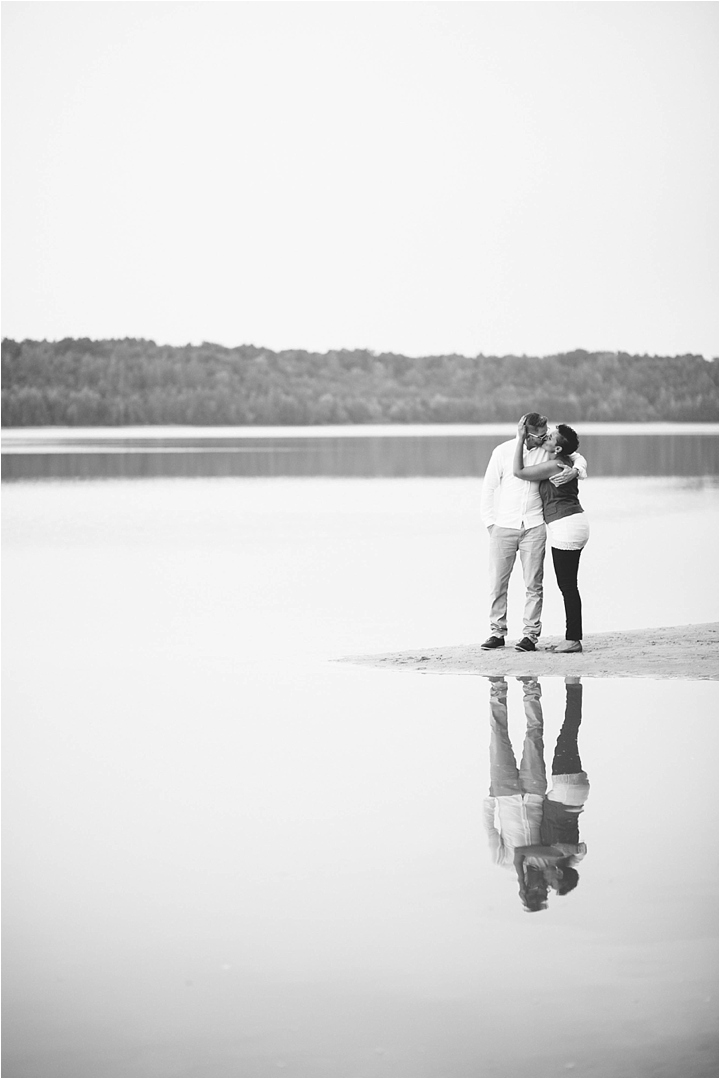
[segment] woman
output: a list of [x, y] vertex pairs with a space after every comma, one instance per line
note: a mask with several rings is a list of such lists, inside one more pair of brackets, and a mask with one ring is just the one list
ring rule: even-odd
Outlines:
[[582, 652], [582, 605], [577, 583], [580, 555], [589, 538], [589, 527], [585, 513], [579, 501], [577, 478], [559, 487], [551, 483], [551, 478], [567, 467], [574, 467], [569, 455], [577, 450], [579, 442], [576, 432], [565, 424], [559, 424], [547, 437], [544, 447], [553, 456], [546, 463], [523, 467], [523, 453], [526, 434], [525, 416], [519, 421], [513, 468], [514, 475], [521, 479], [539, 483], [539, 491], [543, 506], [543, 515], [547, 526], [556, 578], [563, 597], [566, 619], [565, 643], [549, 648], [557, 652]]

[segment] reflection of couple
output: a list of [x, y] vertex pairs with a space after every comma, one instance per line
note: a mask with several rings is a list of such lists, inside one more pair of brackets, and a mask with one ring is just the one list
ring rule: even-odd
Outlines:
[[552, 765], [552, 788], [548, 793], [544, 758], [541, 689], [536, 677], [523, 677], [523, 703], [527, 725], [519, 769], [508, 732], [507, 683], [504, 678], [491, 678], [490, 705], [491, 738], [490, 745], [490, 793], [484, 804], [484, 819], [492, 854], [497, 864], [515, 868], [521, 900], [526, 911], [546, 910], [549, 888], [564, 896], [578, 884], [577, 864], [585, 855], [587, 846], [579, 841], [579, 818], [589, 794], [588, 776], [582, 769], [577, 742], [582, 712], [582, 688], [579, 678], [566, 678], [566, 705], [564, 721], [557, 740]]
[[526, 591], [523, 636], [516, 646], [519, 651], [535, 651], [542, 627], [543, 573], [546, 538], [549, 534], [556, 577], [564, 601], [566, 620], [565, 642], [552, 647], [557, 652], [582, 652], [582, 611], [577, 582], [580, 555], [589, 537], [587, 519], [578, 498], [578, 478], [587, 479], [587, 462], [577, 451], [579, 440], [572, 428], [560, 423], [548, 434], [547, 419], [535, 412], [522, 416], [516, 440], [510, 440], [495, 448], [487, 468], [482, 488], [481, 515], [490, 535], [490, 610], [491, 635], [481, 647], [486, 650], [504, 646], [507, 632], [507, 596], [509, 579], [518, 553], [521, 562]]

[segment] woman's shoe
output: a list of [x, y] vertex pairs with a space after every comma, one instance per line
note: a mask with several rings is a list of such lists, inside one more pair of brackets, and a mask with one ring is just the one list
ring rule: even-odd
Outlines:
[[579, 653], [583, 651], [581, 641], [565, 641], [553, 647], [553, 651], [557, 653]]

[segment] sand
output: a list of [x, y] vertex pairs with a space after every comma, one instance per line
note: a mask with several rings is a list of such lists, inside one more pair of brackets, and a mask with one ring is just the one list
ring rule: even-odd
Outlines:
[[559, 655], [546, 650], [549, 645], [560, 643], [561, 637], [544, 637], [535, 653], [516, 652], [513, 639], [500, 649], [484, 652], [479, 643], [426, 648], [388, 654], [346, 657], [339, 661], [402, 671], [418, 671], [426, 673], [492, 675], [521, 675], [532, 674], [552, 676], [568, 675], [603, 678], [637, 678], [703, 680], [718, 680], [718, 622], [690, 625], [590, 634], [583, 640], [583, 653]]

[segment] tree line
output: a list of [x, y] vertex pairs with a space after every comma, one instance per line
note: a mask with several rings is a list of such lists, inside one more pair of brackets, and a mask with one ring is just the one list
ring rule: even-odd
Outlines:
[[545, 357], [440, 355], [415, 358], [366, 350], [336, 350], [320, 354], [299, 350], [274, 351], [249, 345], [230, 348], [211, 343], [174, 347], [143, 339], [19, 341], [2, 340], [2, 422], [4, 426], [235, 425], [280, 425], [469, 423], [510, 422], [532, 408], [556, 419], [591, 422], [716, 421], [718, 417], [718, 362], [697, 355], [653, 356], [579, 350]]

